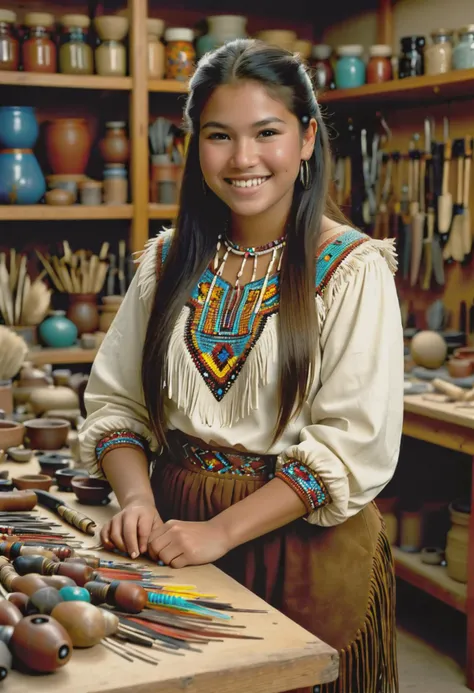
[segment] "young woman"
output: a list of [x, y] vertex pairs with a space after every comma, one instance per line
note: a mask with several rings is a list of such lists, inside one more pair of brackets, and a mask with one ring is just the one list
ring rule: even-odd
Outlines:
[[[393, 693], [398, 692], [394, 610], [394, 580], [390, 548], [373, 499], [392, 477], [398, 457], [402, 421], [403, 353], [401, 322], [393, 275], [396, 265], [391, 241], [376, 241], [349, 227], [328, 196], [329, 156], [327, 132], [308, 75], [299, 60], [289, 53], [251, 41], [234, 41], [202, 59], [191, 82], [185, 113], [190, 132], [177, 227], [152, 239], [142, 257], [134, 280], [95, 361], [86, 393], [88, 417], [80, 434], [84, 461], [109, 479], [122, 509], [101, 531], [103, 546], [127, 552], [134, 558], [142, 552], [173, 567], [213, 562], [341, 653], [339, 681], [316, 688], [325, 693]], [[150, 479], [148, 450], [157, 451]]]

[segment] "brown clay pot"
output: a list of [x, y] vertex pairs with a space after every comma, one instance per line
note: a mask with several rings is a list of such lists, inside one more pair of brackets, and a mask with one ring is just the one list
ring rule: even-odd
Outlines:
[[13, 421], [5, 420], [0, 420], [0, 450], [6, 450], [12, 447], [18, 446], [22, 444], [25, 431], [24, 425]]
[[77, 118], [61, 118], [50, 121], [46, 130], [46, 145], [49, 162], [54, 174], [83, 174], [89, 158], [91, 146], [91, 137], [85, 119]]
[[124, 164], [128, 162], [129, 156], [129, 141], [125, 132], [125, 123], [120, 121], [111, 121], [106, 124], [106, 134], [99, 144], [100, 153], [105, 163], [120, 164]]
[[71, 427], [68, 421], [60, 419], [53, 419], [42, 418], [38, 419], [33, 419], [25, 422], [26, 435], [29, 441], [31, 449], [38, 450], [59, 450], [66, 444], [67, 438]]
[[99, 314], [96, 294], [69, 294], [69, 308], [67, 312], [67, 316], [77, 327], [79, 336], [85, 333], [92, 333], [98, 330], [99, 324]]

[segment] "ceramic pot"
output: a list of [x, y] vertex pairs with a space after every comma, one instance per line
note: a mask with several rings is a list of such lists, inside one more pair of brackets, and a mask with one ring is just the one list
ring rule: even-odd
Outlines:
[[213, 50], [227, 42], [239, 38], [246, 38], [246, 28], [247, 20], [246, 16], [232, 15], [207, 16], [208, 30], [206, 35], [200, 37], [196, 43], [198, 57], [200, 57], [209, 51]]
[[129, 156], [129, 141], [125, 132], [125, 122], [121, 121], [112, 121], [106, 123], [106, 136], [100, 141], [99, 146], [100, 152], [104, 162], [115, 164], [124, 164], [128, 162]]
[[29, 420], [24, 423], [24, 427], [26, 431], [26, 436], [32, 449], [39, 450], [60, 450], [66, 443], [70, 427], [69, 422], [61, 419], [51, 419], [43, 418]]
[[27, 106], [2, 106], [0, 109], [0, 147], [8, 149], [32, 149], [37, 141], [39, 130], [34, 108]]
[[129, 27], [129, 22], [128, 17], [111, 15], [105, 15], [94, 18], [94, 25], [99, 38], [103, 41], [107, 41], [111, 40], [116, 41], [121, 41], [127, 34]]
[[85, 333], [93, 333], [99, 328], [99, 314], [96, 294], [69, 294], [69, 308], [66, 316], [74, 323], [77, 328], [79, 336]]
[[77, 328], [73, 322], [67, 318], [64, 311], [52, 311], [51, 315], [43, 321], [39, 327], [39, 334], [42, 341], [45, 345], [55, 348], [66, 348], [75, 344], [78, 336]]
[[12, 447], [19, 446], [23, 443], [23, 439], [25, 432], [25, 425], [8, 420], [0, 420], [0, 450], [6, 450]]
[[27, 475], [23, 475], [12, 479], [13, 485], [20, 490], [34, 489], [36, 488], [42, 490], [48, 491], [54, 480], [49, 476], [42, 474], [29, 474]]
[[267, 44], [277, 46], [285, 50], [293, 51], [294, 45], [297, 38], [296, 32], [289, 30], [264, 30], [257, 33], [257, 38]]
[[453, 579], [462, 583], [467, 583], [468, 579], [468, 555], [469, 533], [470, 509], [469, 504], [458, 503], [451, 504], [449, 508], [452, 526], [447, 535], [446, 551], [447, 571], [448, 575]]
[[85, 119], [79, 118], [61, 118], [51, 121], [48, 125], [46, 131], [46, 143], [48, 159], [54, 174], [83, 174], [90, 156], [91, 138]]
[[58, 469], [55, 473], [55, 477], [57, 485], [59, 490], [66, 492], [73, 492], [71, 482], [74, 477], [89, 477], [89, 473], [86, 469], [64, 468], [62, 469]]
[[110, 502], [109, 494], [113, 491], [110, 485], [106, 480], [96, 478], [80, 476], [72, 477], [71, 484], [72, 488], [80, 503], [88, 505], [104, 505]]
[[29, 205], [38, 203], [46, 191], [46, 182], [38, 162], [31, 149], [6, 149], [0, 153], [0, 203], [7, 204]]
[[70, 387], [57, 387], [52, 386], [44, 388], [35, 388], [30, 395], [29, 403], [34, 412], [37, 416], [41, 415], [50, 410], [70, 410], [79, 408], [79, 402], [77, 394]]

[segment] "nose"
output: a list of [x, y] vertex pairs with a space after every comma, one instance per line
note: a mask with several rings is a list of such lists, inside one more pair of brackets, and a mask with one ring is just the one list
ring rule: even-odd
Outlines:
[[244, 171], [255, 166], [258, 162], [258, 146], [254, 139], [255, 138], [239, 138], [234, 141], [234, 146], [231, 161], [233, 168]]

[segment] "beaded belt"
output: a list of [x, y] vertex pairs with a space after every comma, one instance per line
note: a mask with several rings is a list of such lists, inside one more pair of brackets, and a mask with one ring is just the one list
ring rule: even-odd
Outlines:
[[169, 440], [174, 459], [177, 463], [184, 461], [205, 471], [220, 474], [231, 474], [236, 476], [257, 477], [265, 476], [271, 479], [275, 468], [276, 456], [264, 455], [253, 455], [248, 453], [234, 452], [224, 452], [215, 450], [205, 449], [191, 442], [181, 434], [176, 435], [174, 431]]

